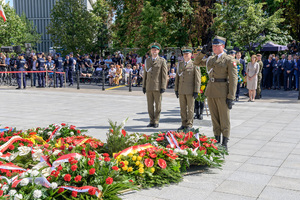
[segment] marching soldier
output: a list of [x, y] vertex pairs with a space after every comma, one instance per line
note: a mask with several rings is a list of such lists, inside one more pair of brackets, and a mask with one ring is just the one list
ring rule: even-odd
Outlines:
[[235, 60], [231, 57], [224, 53], [224, 49], [226, 41], [226, 39], [222, 37], [216, 36], [213, 40], [213, 51], [215, 55], [210, 57], [206, 60], [203, 60], [204, 54], [200, 53], [196, 57], [193, 65], [200, 66], [206, 63], [209, 79], [205, 93], [207, 97], [209, 109], [210, 110], [213, 127], [213, 131], [216, 139], [219, 144], [221, 141], [221, 134], [223, 135], [222, 140], [222, 144], [227, 151], [227, 144], [229, 139], [230, 133], [230, 109], [232, 109], [233, 101], [235, 97], [237, 83], [238, 79], [237, 72], [237, 65]]
[[[145, 60], [145, 68], [143, 82], [143, 93], [146, 93], [148, 106], [148, 110], [150, 122], [146, 127], [152, 127], [156, 128], [159, 126], [159, 122], [161, 110], [162, 93], [164, 93], [166, 89], [167, 84], [168, 70], [165, 58], [159, 57], [159, 53], [161, 49], [161, 45], [156, 42], [151, 44], [150, 43], [151, 52], [151, 56]], [[155, 104], [155, 110], [154, 107], [154, 102]]]
[[182, 124], [178, 130], [186, 129], [190, 130], [193, 126], [194, 101], [198, 96], [200, 90], [201, 78], [200, 66], [194, 66], [193, 62], [191, 58], [193, 50], [191, 47], [183, 47], [182, 50], [184, 58], [184, 61], [180, 62], [177, 69], [175, 83], [175, 93], [177, 98], [179, 98]]

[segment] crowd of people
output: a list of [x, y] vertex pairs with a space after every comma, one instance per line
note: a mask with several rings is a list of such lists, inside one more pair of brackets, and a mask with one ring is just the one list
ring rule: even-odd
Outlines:
[[[0, 71], [43, 71], [43, 70], [65, 72], [66, 80], [71, 87], [74, 83], [74, 76], [79, 72], [81, 82], [89, 81], [93, 77], [101, 77], [104, 75], [106, 83], [111, 86], [123, 84], [127, 85], [132, 84], [133, 87], [137, 86], [141, 86], [143, 78], [145, 61], [149, 56], [149, 54], [141, 56], [133, 51], [124, 55], [119, 51], [105, 57], [98, 54], [92, 53], [81, 55], [70, 53], [63, 58], [58, 54], [35, 53], [32, 51], [29, 56], [25, 56], [25, 54], [21, 54], [17, 57], [13, 54], [0, 53]], [[300, 61], [298, 51], [298, 45], [294, 40], [289, 46], [289, 51], [281, 55], [270, 54], [266, 58], [262, 60], [262, 77], [261, 82], [257, 82], [254, 88], [261, 87], [268, 90], [279, 90], [283, 88], [285, 91], [292, 90], [299, 90]], [[173, 88], [174, 86], [177, 68], [177, 64], [184, 59], [182, 55], [176, 56], [174, 51], [168, 58], [164, 54], [160, 56], [165, 58], [168, 63], [168, 88]], [[33, 76], [33, 86], [42, 87], [46, 86], [45, 81], [49, 87], [54, 86], [53, 73], [47, 73], [48, 80], [45, 79], [45, 73], [35, 73], [24, 75], [24, 79], [23, 87], [26, 88], [26, 77]], [[252, 84], [252, 80], [257, 78], [249, 76], [255, 63], [252, 63], [253, 56], [247, 61], [244, 57], [241, 52], [236, 52], [235, 56], [242, 66], [242, 76], [244, 76], [244, 80], [249, 81], [248, 86]], [[63, 83], [63, 74], [57, 74], [56, 79], [56, 87], [62, 87]], [[253, 100], [253, 93], [256, 98], [260, 98], [260, 91], [256, 95], [251, 88], [249, 91], [250, 99]], [[246, 87], [246, 83], [239, 83], [237, 93], [239, 93], [239, 87]], [[260, 62], [261, 56], [260, 54], [256, 57], [255, 55], [256, 62]], [[16, 78], [20, 84], [20, 76], [17, 74], [12, 76]], [[236, 99], [238, 101], [238, 94]], [[253, 73], [258, 75], [258, 73]]]

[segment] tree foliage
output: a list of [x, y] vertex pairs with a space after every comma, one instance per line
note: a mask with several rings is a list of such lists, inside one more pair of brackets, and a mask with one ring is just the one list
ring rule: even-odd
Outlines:
[[4, 4], [3, 8], [7, 19], [6, 23], [0, 17], [0, 46], [11, 46], [11, 45], [15, 46], [20, 45], [24, 51], [25, 43], [32, 43], [33, 47], [36, 43], [40, 43], [41, 35], [37, 33], [36, 29], [33, 24], [33, 23], [28, 20], [25, 16], [24, 14], [20, 17], [16, 14], [15, 9], [9, 6], [9, 4]]
[[242, 48], [248, 46], [250, 51], [255, 44], [263, 45], [266, 41], [273, 41], [280, 44], [286, 44], [290, 38], [287, 32], [281, 29], [280, 26], [284, 21], [284, 17], [282, 19], [283, 9], [279, 9], [270, 15], [263, 10], [263, 6], [267, 3], [255, 3], [255, 0], [246, 0], [242, 1], [238, 0], [227, 0], [223, 3], [216, 3], [215, 6], [216, 8], [213, 12], [217, 15], [214, 19], [214, 23], [212, 27], [217, 35], [224, 36], [227, 40], [231, 41], [233, 45]]
[[83, 0], [61, 0], [57, 1], [51, 13], [51, 20], [49, 25], [47, 28], [48, 34], [50, 34], [55, 46], [61, 47], [64, 54], [71, 52], [78, 53], [84, 53], [89, 52], [92, 48], [95, 38], [95, 34], [96, 18], [94, 13], [88, 11], [85, 4]]

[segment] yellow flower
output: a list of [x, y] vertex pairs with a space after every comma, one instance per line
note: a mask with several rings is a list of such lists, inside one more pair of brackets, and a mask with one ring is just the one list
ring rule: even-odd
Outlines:
[[57, 143], [56, 142], [55, 147], [59, 148], [61, 146]]
[[203, 92], [206, 87], [205, 85], [204, 85], [203, 86], [202, 84], [201, 89]]
[[144, 168], [144, 164], [141, 163], [139, 166], [139, 168]]
[[132, 166], [131, 168], [130, 166], [127, 170], [127, 172], [132, 172], [133, 170]]
[[136, 166], [139, 166], [141, 164], [140, 161], [136, 161]]
[[144, 168], [139, 168], [139, 173], [142, 173], [140, 174], [144, 173]]
[[136, 161], [137, 157], [135, 156], [133, 156], [132, 159], [134, 161]]
[[142, 157], [138, 156], [137, 159], [138, 161], [142, 160]]
[[201, 79], [201, 80], [202, 83], [206, 82], [207, 78], [206, 76], [202, 76]]
[[126, 165], [123, 167], [121, 168], [125, 171], [128, 170], [128, 166]]
[[127, 165], [128, 165], [128, 161], [124, 161], [124, 164]]
[[129, 153], [128, 156], [131, 157], [134, 155], [131, 153]]
[[155, 168], [153, 166], [150, 170], [151, 173], [154, 173], [155, 172]]
[[69, 144], [65, 143], [64, 145], [67, 149], [69, 146]]

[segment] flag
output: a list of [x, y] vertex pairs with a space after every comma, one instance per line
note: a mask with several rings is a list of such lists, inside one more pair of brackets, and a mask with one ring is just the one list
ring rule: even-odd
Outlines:
[[6, 19], [6, 18], [2, 5], [0, 5], [0, 15], [3, 19], [5, 23]]

